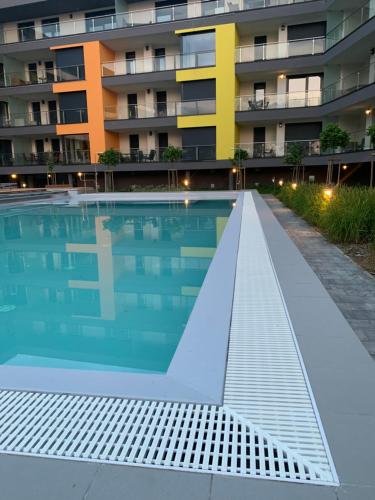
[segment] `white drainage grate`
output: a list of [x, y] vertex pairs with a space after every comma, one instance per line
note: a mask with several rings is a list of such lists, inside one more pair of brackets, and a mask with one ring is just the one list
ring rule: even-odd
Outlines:
[[236, 277], [224, 397], [225, 404], [249, 421], [258, 426], [320, 469], [328, 481], [336, 480], [334, 469], [303, 364], [274, 269], [252, 195], [245, 193]]
[[168, 402], [120, 399], [115, 398], [11, 391], [0, 391], [0, 453], [7, 453], [165, 468], [324, 484], [337, 484], [337, 478], [293, 332], [251, 194], [245, 193], [237, 267], [230, 340], [223, 406]]
[[324, 480], [316, 467], [310, 464], [262, 431], [249, 424], [226, 407], [202, 405], [80, 396], [6, 391], [0, 393], [0, 447], [2, 452], [51, 457], [151, 466], [269, 478], [320, 482]]

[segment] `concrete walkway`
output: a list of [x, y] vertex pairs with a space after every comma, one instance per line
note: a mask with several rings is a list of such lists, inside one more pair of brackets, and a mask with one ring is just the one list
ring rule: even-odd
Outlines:
[[272, 195], [264, 195], [265, 200], [280, 223], [318, 277], [371, 356], [375, 359], [375, 279], [347, 256], [336, 246], [330, 243], [316, 230], [286, 207]]

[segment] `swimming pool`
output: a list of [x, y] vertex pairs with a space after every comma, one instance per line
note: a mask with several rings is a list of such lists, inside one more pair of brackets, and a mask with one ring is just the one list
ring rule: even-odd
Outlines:
[[79, 206], [59, 205], [31, 205], [8, 210], [0, 215], [1, 238], [0, 269], [1, 286], [0, 291], [0, 364], [12, 366], [143, 373], [166, 373], [180, 340], [232, 209], [231, 200], [217, 200], [186, 203], [134, 203], [112, 202], [84, 203]]

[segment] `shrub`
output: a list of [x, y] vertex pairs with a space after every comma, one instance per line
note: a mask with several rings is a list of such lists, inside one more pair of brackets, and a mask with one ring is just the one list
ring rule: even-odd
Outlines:
[[168, 162], [172, 162], [181, 160], [183, 152], [184, 151], [180, 148], [176, 147], [172, 145], [169, 145], [164, 151], [162, 155], [163, 160]]
[[115, 150], [114, 148], [110, 148], [102, 153], [99, 153], [98, 160], [99, 163], [109, 167], [113, 167], [118, 165], [121, 161], [122, 160], [122, 156], [120, 152]]
[[321, 228], [328, 238], [333, 241], [342, 243], [375, 242], [375, 190], [362, 187], [351, 187], [343, 186], [335, 188], [332, 198], [327, 198], [324, 193], [325, 185], [309, 184], [299, 186], [294, 190], [291, 185], [284, 185], [277, 196], [287, 206], [310, 223]]
[[370, 142], [372, 147], [375, 148], [375, 124], [372, 124], [367, 130], [367, 136], [371, 137], [370, 138]]

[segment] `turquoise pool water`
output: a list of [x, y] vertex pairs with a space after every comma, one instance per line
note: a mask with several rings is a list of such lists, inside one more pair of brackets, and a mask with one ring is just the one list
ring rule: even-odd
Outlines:
[[57, 368], [142, 372], [166, 372], [175, 352], [232, 208], [232, 201], [203, 201], [188, 204], [170, 204], [98, 203], [73, 207], [65, 205], [31, 205], [0, 211], [0, 364]]

